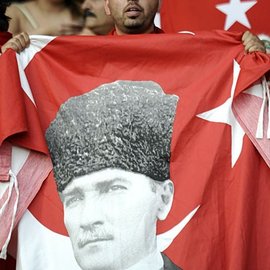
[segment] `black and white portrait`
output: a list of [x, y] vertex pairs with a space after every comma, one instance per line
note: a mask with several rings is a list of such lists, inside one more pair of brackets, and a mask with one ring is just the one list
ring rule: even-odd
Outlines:
[[54, 167], [54, 174], [59, 194], [64, 207], [64, 221], [71, 240], [73, 249], [77, 263], [84, 270], [168, 270], [181, 269], [157, 249], [156, 228], [157, 221], [166, 219], [173, 201], [174, 185], [170, 178], [170, 150], [173, 126], [178, 97], [174, 95], [167, 95], [157, 83], [149, 81], [117, 81], [112, 83], [105, 84], [83, 95], [71, 98], [61, 106], [56, 117], [47, 130], [46, 136]]

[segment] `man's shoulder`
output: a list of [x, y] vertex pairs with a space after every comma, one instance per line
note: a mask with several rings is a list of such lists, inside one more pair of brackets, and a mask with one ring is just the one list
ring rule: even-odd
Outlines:
[[164, 270], [182, 270], [182, 269], [173, 263], [166, 255], [162, 253], [162, 255], [164, 263]]

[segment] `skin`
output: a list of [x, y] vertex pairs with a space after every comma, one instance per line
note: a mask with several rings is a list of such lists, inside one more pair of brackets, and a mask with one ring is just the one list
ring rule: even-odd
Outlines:
[[131, 0], [133, 1], [125, 0], [105, 0], [105, 10], [107, 15], [112, 17], [115, 24], [115, 27], [117, 34], [138, 34], [149, 33], [153, 32], [154, 28], [154, 18], [158, 10], [159, 6], [159, 0]]
[[242, 39], [242, 41], [245, 48], [245, 51], [248, 53], [254, 52], [256, 51], [260, 51], [266, 53], [266, 49], [264, 44], [257, 36], [252, 34], [251, 32], [247, 31], [243, 34]]
[[98, 35], [104, 35], [109, 33], [113, 28], [113, 21], [111, 17], [106, 15], [105, 13], [104, 6], [104, 0], [86, 0], [82, 3], [81, 7], [84, 13], [85, 17], [85, 25], [83, 30], [80, 34], [87, 35], [91, 34]]
[[25, 16], [15, 5], [11, 5], [7, 10], [7, 14], [11, 19], [10, 21], [9, 32], [16, 35], [22, 32], [26, 32], [30, 35], [32, 34], [51, 35], [55, 36], [65, 34], [74, 34], [74, 27], [70, 27], [67, 29], [67, 25], [78, 25], [81, 18], [76, 18], [76, 20], [73, 18], [70, 10], [65, 4], [64, 0], [37, 0], [33, 1], [28, 1], [21, 4], [28, 10], [29, 10], [37, 24], [39, 28], [34, 29], [27, 18]]
[[[116, 31], [118, 35], [127, 34], [140, 34], [149, 33], [154, 30], [154, 17], [158, 9], [159, 5], [159, 0], [104, 0], [106, 14], [111, 17], [114, 22]], [[245, 52], [249, 53], [253, 52], [258, 51], [266, 53], [266, 49], [263, 42], [255, 35], [248, 31], [247, 31], [242, 35], [242, 40]], [[9, 48], [13, 49], [17, 52], [21, 51], [29, 45], [29, 37], [25, 37], [25, 32], [21, 35], [16, 35], [13, 40], [9, 42], [2, 47], [2, 53]], [[87, 27], [81, 34], [96, 34]], [[70, 34], [70, 29], [75, 27], [68, 26], [68, 30], [62, 28], [62, 33]], [[46, 0], [39, 0], [44, 4]], [[49, 0], [52, 1], [57, 1], [61, 2], [61, 0]], [[12, 14], [6, 14], [9, 15], [12, 17]], [[56, 31], [61, 32], [59, 29]], [[132, 10], [128, 8], [134, 8]], [[78, 28], [76, 24], [75, 28]], [[89, 21], [90, 24], [90, 18]]]
[[24, 50], [24, 49], [30, 45], [30, 41], [29, 37], [27, 33], [24, 32], [17, 35], [12, 38], [1, 47], [1, 53], [3, 53], [8, 49], [12, 49], [18, 53], [19, 53]]
[[173, 196], [173, 184], [169, 179], [164, 182], [156, 182], [142, 174], [116, 169], [109, 168], [76, 178], [70, 183], [60, 195], [64, 206], [64, 221], [71, 240], [76, 260], [83, 270], [115, 270], [126, 269], [137, 263], [144, 258], [156, 250], [156, 223], [158, 219], [162, 220], [165, 219], [171, 207]]
[[[149, 33], [153, 32], [154, 28], [154, 19], [155, 15], [158, 10], [159, 6], [159, 0], [105, 0], [105, 10], [107, 15], [112, 17], [114, 21], [116, 31], [118, 35], [129, 34], [142, 34]], [[249, 53], [256, 51], [266, 52], [265, 46], [261, 40], [255, 35], [248, 31], [243, 34], [242, 41], [246, 52]], [[127, 9], [132, 6], [135, 9], [132, 11]]]

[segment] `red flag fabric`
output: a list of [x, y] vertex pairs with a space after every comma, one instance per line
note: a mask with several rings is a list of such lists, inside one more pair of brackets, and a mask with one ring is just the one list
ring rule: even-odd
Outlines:
[[[0, 258], [6, 258], [7, 254], [7, 248], [11, 237], [11, 233], [40, 188], [42, 184], [52, 169], [51, 159], [46, 154], [47, 149], [41, 132], [39, 126], [36, 111], [33, 105], [25, 95], [20, 86], [20, 76], [17, 65], [16, 57], [14, 54], [8, 59], [1, 56], [1, 77], [0, 82], [1, 96], [0, 100], [1, 106], [1, 124], [0, 155], [1, 159], [0, 200], [0, 225], [1, 229], [0, 240], [0, 247], [1, 249]], [[31, 143], [24, 144], [25, 139], [30, 138]], [[6, 89], [14, 89], [11, 93]], [[7, 79], [12, 75], [12, 80]], [[29, 107], [24, 105], [29, 103]]]
[[[158, 223], [157, 242], [159, 251], [164, 252], [176, 266], [184, 269], [261, 270], [270, 268], [269, 250], [270, 244], [270, 216], [267, 206], [270, 202], [269, 167], [243, 130], [233, 112], [233, 101], [270, 69], [270, 57], [261, 53], [245, 54], [241, 42], [241, 35], [220, 31], [191, 34], [94, 37], [59, 37], [54, 39], [46, 37], [33, 38], [29, 49], [17, 56], [20, 76], [20, 85], [15, 85], [6, 76], [0, 81], [23, 109], [5, 123], [5, 129], [17, 136], [11, 136], [13, 144], [33, 150], [46, 153], [44, 138], [44, 134], [62, 104], [66, 102], [70, 97], [79, 96], [107, 83], [118, 81], [152, 81], [160, 85], [165, 94], [179, 96], [173, 130], [170, 166], [170, 175], [175, 187], [174, 199], [171, 210], [166, 220]], [[72, 255], [72, 250], [63, 221], [63, 208], [58, 196], [54, 179], [51, 173], [19, 224], [17, 260], [21, 270], [47, 269], [80, 269]], [[9, 51], [0, 62], [1, 70], [8, 59], [14, 57]], [[34, 126], [24, 119], [37, 119]], [[9, 70], [16, 73], [16, 67], [14, 62]], [[1, 86], [1, 96], [7, 94]], [[10, 137], [6, 133], [2, 140]], [[37, 236], [33, 240], [33, 233]]]
[[1, 46], [5, 44], [12, 36], [9, 32], [0, 32], [0, 48], [1, 50]]
[[0, 266], [1, 270], [15, 270], [16, 268], [16, 260], [10, 256], [7, 257], [9, 258], [5, 261], [6, 260], [0, 260]]
[[201, 0], [193, 1], [163, 0], [161, 10], [161, 21], [162, 29], [169, 33], [173, 32], [173, 33], [181, 31], [193, 31], [204, 30], [221, 29], [233, 31], [242, 31], [249, 30], [257, 34], [264, 34], [270, 36], [270, 27], [268, 23], [268, 11], [270, 7], [270, 4], [268, 0], [253, 1], [239, 0], [217, 0], [213, 1]]

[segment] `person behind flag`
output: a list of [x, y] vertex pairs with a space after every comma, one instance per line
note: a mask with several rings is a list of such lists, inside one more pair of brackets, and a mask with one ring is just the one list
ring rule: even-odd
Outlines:
[[7, 32], [9, 24], [9, 19], [5, 14], [7, 6], [10, 4], [8, 1], [1, 1], [0, 4], [0, 48], [13, 36], [8, 32]]
[[83, 10], [84, 18], [85, 21], [84, 26], [81, 32], [80, 31], [80, 35], [105, 35], [109, 33], [113, 28], [113, 21], [111, 17], [106, 15], [105, 13], [104, 6], [104, 0], [84, 0], [82, 4], [81, 5], [81, 9]]
[[9, 18], [6, 14], [6, 10], [9, 5], [10, 5], [10, 1], [5, 0], [1, 0], [0, 5], [0, 55], [10, 48], [16, 51], [17, 52], [19, 52], [25, 48], [30, 44], [30, 40], [28, 35], [26, 33], [22, 33], [12, 38], [12, 34], [8, 32], [9, 22]]
[[[113, 23], [112, 18], [106, 15], [105, 13], [103, 0], [84, 0], [81, 5], [82, 10], [84, 15], [84, 24], [83, 28], [82, 25], [77, 23], [67, 24], [62, 25], [62, 33], [69, 34], [75, 32], [81, 35], [103, 35], [107, 34], [111, 31], [113, 27]], [[0, 3], [1, 7], [0, 11], [1, 13], [1, 22], [0, 29], [1, 33], [0, 40], [0, 46], [2, 46], [1, 52], [3, 53], [10, 48], [14, 50], [19, 53], [29, 46], [30, 42], [29, 36], [25, 31], [13, 37], [12, 39], [12, 35], [7, 31], [9, 27], [8, 18], [5, 14], [7, 6], [9, 6], [11, 2], [3, 0], [4, 1]], [[19, 4], [20, 8], [23, 4]]]
[[[126, 34], [135, 34], [158, 33], [162, 33], [163, 31], [157, 28], [154, 24], [154, 19], [157, 12], [159, 8], [160, 0], [105, 0], [105, 10], [107, 15], [112, 17], [115, 27], [112, 33], [113, 34], [121, 35]], [[256, 51], [266, 52], [264, 44], [257, 36], [246, 30], [242, 37], [242, 41], [246, 52], [250, 53]]]
[[158, 249], [156, 235], [156, 224], [158, 220], [164, 220], [169, 213], [173, 200], [174, 186], [170, 178], [170, 148], [173, 125], [178, 100], [178, 96], [165, 94], [159, 85], [151, 81], [116, 81], [99, 87], [83, 95], [71, 98], [61, 106], [54, 121], [52, 121], [46, 132], [46, 138], [54, 167], [54, 175], [60, 197], [64, 207], [64, 221], [71, 240], [75, 257], [80, 267], [84, 270], [92, 269], [117, 270], [141, 270], [145, 269], [158, 270], [175, 270], [179, 269], [165, 254], [161, 254]]
[[[64, 34], [67, 35], [78, 34], [79, 30], [78, 25], [82, 26], [83, 21], [81, 12], [79, 4], [77, 0], [36, 0], [34, 1], [25, 1], [21, 3], [12, 3], [7, 10], [7, 14], [11, 19], [9, 27], [10, 32], [15, 35], [20, 33], [25, 32], [30, 35], [36, 34], [43, 35], [49, 35], [56, 36]], [[72, 26], [76, 25], [76, 27]]]
[[[105, 10], [106, 14], [112, 18], [114, 25], [114, 30], [110, 33], [119, 35], [126, 34], [164, 33], [161, 29], [157, 28], [154, 24], [154, 19], [157, 12], [159, 8], [160, 0], [105, 0]], [[246, 52], [250, 53], [256, 51], [267, 52], [264, 43], [255, 35], [248, 31], [243, 34], [242, 41]], [[16, 50], [21, 51], [29, 45], [29, 37], [24, 34], [20, 34], [16, 39], [12, 41], [12, 48]], [[6, 49], [2, 50], [2, 54], [3, 53]]]

